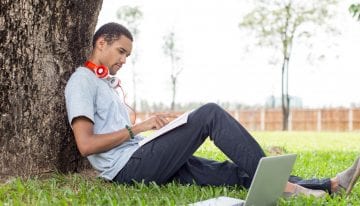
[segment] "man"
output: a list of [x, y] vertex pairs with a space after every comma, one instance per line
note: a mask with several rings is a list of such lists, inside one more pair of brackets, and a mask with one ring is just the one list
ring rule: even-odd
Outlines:
[[[138, 143], [142, 138], [139, 133], [154, 129], [158, 129], [166, 125], [173, 116], [168, 114], [156, 115], [142, 122], [132, 125], [128, 114], [126, 105], [121, 101], [116, 90], [117, 83], [116, 79], [110, 78], [106, 74], [115, 75], [125, 62], [127, 57], [131, 54], [133, 38], [130, 32], [124, 27], [116, 23], [108, 23], [99, 28], [93, 38], [93, 50], [85, 65], [78, 68], [72, 75], [65, 89], [66, 103], [69, 121], [72, 127], [78, 149], [83, 156], [87, 156], [93, 167], [100, 172], [100, 176], [108, 180], [120, 183], [130, 183], [134, 181], [155, 182], [160, 185], [174, 180], [184, 184], [215, 185], [242, 185], [248, 189], [260, 159], [266, 155], [255, 140], [241, 125], [219, 106], [211, 103], [203, 106], [189, 114], [187, 123], [140, 147]], [[292, 176], [285, 189], [287, 195], [306, 195], [323, 196], [326, 191], [330, 193], [338, 191], [342, 188], [350, 192], [359, 174], [360, 168], [359, 157], [350, 168], [333, 178], [305, 180]], [[213, 140], [215, 145], [233, 161], [219, 162], [193, 156], [193, 154], [208, 136]]]

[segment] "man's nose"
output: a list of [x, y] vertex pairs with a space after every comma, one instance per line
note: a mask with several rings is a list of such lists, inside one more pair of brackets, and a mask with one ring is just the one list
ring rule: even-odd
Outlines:
[[122, 55], [120, 58], [120, 62], [123, 64], [127, 63], [126, 62], [126, 57], [127, 59], [126, 55]]

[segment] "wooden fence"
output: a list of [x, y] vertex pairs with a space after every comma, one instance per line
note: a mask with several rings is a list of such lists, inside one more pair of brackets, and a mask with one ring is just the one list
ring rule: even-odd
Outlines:
[[[360, 108], [352, 108], [348, 109], [344, 108], [337, 108], [335, 109], [293, 109], [290, 111], [289, 122], [289, 130], [292, 131], [360, 131]], [[281, 109], [256, 109], [252, 110], [227, 111], [246, 128], [252, 131], [271, 131], [282, 130], [282, 113]], [[137, 121], [144, 120], [152, 114], [146, 113], [137, 113]]]
[[[336, 109], [294, 109], [290, 111], [289, 120], [289, 130], [292, 131], [360, 131], [360, 108], [343, 109], [338, 108]], [[249, 130], [258, 131], [269, 131], [282, 130], [282, 113], [281, 109], [260, 109], [262, 110], [231, 111], [230, 113]]]

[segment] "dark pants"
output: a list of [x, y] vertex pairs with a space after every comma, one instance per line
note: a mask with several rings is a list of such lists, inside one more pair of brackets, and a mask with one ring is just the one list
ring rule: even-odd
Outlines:
[[[214, 185], [234, 185], [243, 186], [249, 188], [257, 167], [259, 160], [266, 155], [254, 138], [229, 114], [216, 104], [210, 103], [199, 108], [190, 114], [187, 123], [161, 136], [139, 148], [132, 156], [130, 160], [114, 179], [115, 182], [124, 183], [131, 183], [135, 181], [148, 183], [152, 181], [158, 184], [163, 184], [175, 180], [183, 184]], [[201, 145], [208, 136], [220, 150], [232, 161], [219, 162], [198, 157], [192, 155]], [[330, 180], [326, 179], [320, 180], [316, 179], [308, 180], [301, 180], [300, 178], [292, 176], [290, 181], [301, 185], [308, 188], [319, 189], [330, 191]]]

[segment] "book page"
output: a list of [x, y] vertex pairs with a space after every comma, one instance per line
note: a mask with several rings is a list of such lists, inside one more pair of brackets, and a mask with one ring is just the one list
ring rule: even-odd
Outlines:
[[186, 112], [170, 122], [166, 125], [158, 130], [155, 131], [150, 135], [139, 142], [140, 147], [141, 146], [147, 143], [161, 135], [169, 131], [186, 123], [188, 118], [188, 116], [191, 111], [190, 112]]

